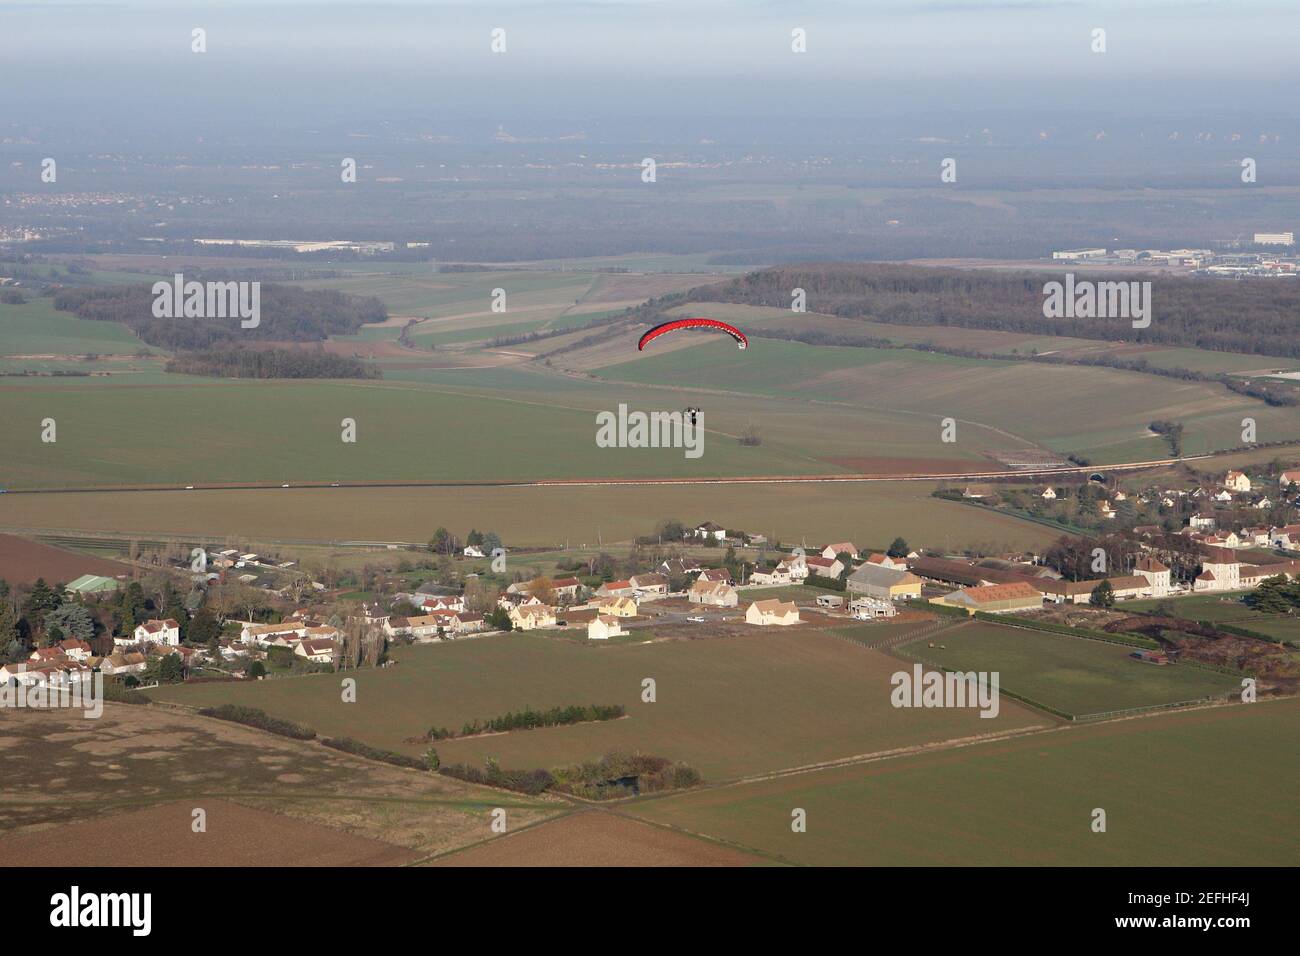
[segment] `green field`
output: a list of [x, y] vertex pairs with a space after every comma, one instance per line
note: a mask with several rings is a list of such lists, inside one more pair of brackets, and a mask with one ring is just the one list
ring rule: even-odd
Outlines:
[[[519, 634], [397, 649], [393, 668], [357, 672], [358, 702], [341, 704], [337, 675], [242, 684], [213, 684], [173, 687], [155, 691], [157, 698], [200, 705], [230, 700], [312, 725], [321, 733], [350, 735], [384, 747], [417, 753], [428, 746], [403, 742], [436, 726], [460, 727], [466, 720], [490, 717], [527, 706], [540, 708], [575, 703], [622, 703], [629, 715], [620, 720], [440, 742], [436, 746], [444, 762], [480, 762], [493, 755], [506, 767], [550, 766], [595, 757], [613, 748], [631, 748], [687, 761], [712, 781], [929, 742], [1051, 722], [1047, 718], [1005, 701], [997, 719], [982, 719], [973, 710], [897, 710], [890, 705], [890, 675], [898, 669], [898, 661], [810, 628], [769, 629], [734, 637], [598, 647]], [[644, 677], [656, 680], [657, 702], [649, 704], [639, 700]]]
[[635, 507], [629, 507], [629, 488], [621, 486], [350, 488], [229, 490], [0, 496], [0, 526], [9, 529], [62, 529], [116, 531], [129, 536], [144, 533], [200, 534], [256, 540], [337, 541], [344, 540], [426, 542], [440, 524], [463, 536], [473, 527], [497, 530], [509, 546], [571, 547], [593, 556], [602, 545], [651, 533], [659, 519], [674, 518], [693, 524], [708, 519], [730, 527], [756, 530], [782, 542], [843, 540], [887, 542], [900, 535], [915, 547], [968, 548], [984, 553], [1043, 548], [1058, 536], [1048, 528], [996, 513], [930, 497], [934, 484], [925, 482], [875, 482], [836, 484], [655, 485], [635, 488]]
[[1153, 599], [1125, 602], [1124, 608], [1140, 611], [1149, 612], [1161, 606], [1171, 607], [1176, 615], [1182, 619], [1223, 623], [1260, 621], [1277, 616], [1256, 611], [1240, 601], [1250, 591], [1240, 591], [1227, 593], [1193, 595], [1175, 598]]
[[563, 307], [570, 304], [590, 288], [594, 278], [593, 273], [521, 272], [435, 273], [427, 266], [425, 272], [355, 274], [347, 277], [305, 281], [300, 284], [309, 289], [331, 289], [357, 295], [373, 295], [381, 299], [392, 315], [431, 318], [467, 313], [484, 313], [500, 321], [501, 316], [490, 312], [493, 288], [506, 288], [508, 309], [521, 311], [546, 305]]
[[675, 316], [704, 313], [747, 329], [795, 332], [819, 331], [827, 334], [883, 339], [899, 345], [930, 343], [991, 354], [1021, 357], [1054, 354], [1075, 358], [1106, 355], [1128, 362], [1144, 361], [1157, 369], [1184, 368], [1208, 374], [1297, 368], [1295, 359], [1181, 347], [1155, 347], [1066, 336], [1042, 335], [947, 326], [905, 325], [813, 313], [798, 314], [782, 309], [726, 303], [696, 303], [670, 310]]
[[1237, 626], [1281, 641], [1292, 642], [1300, 640], [1300, 617], [1260, 612], [1253, 609], [1240, 600], [1248, 591], [1226, 594], [1206, 594], [1173, 599], [1126, 602], [1125, 607], [1143, 611], [1152, 611], [1162, 604], [1171, 606], [1177, 616], [1184, 619]]
[[[635, 815], [792, 862], [809, 865], [963, 866], [1066, 865], [1093, 866], [1294, 866], [1298, 855], [1300, 769], [1294, 758], [1294, 742], [1300, 730], [1300, 701], [1289, 699], [1080, 727], [950, 751], [931, 753], [642, 802], [633, 807]], [[793, 807], [807, 811], [807, 832], [795, 834], [790, 826]], [[1094, 807], [1107, 811], [1107, 832], [1095, 833], [1090, 829]]]
[[[911, 470], [937, 464], [945, 468], [988, 468], [982, 450], [1023, 445], [996, 432], [972, 426], [967, 443], [939, 442], [938, 419], [843, 405], [811, 406], [804, 401], [593, 382], [530, 367], [390, 370], [383, 381], [279, 381], [200, 379], [151, 371], [94, 379], [16, 379], [0, 385], [11, 414], [0, 420], [0, 439], [11, 454], [3, 476], [9, 487], [174, 482], [515, 479], [519, 478], [824, 474], [859, 470], [862, 459], [905, 458]], [[681, 449], [608, 449], [595, 446], [596, 413], [622, 405], [645, 411], [702, 408], [706, 438], [702, 458], [686, 459]], [[59, 423], [59, 442], [47, 445], [28, 423], [50, 417]], [[339, 422], [346, 416], [358, 421], [358, 443], [348, 446], [339, 441]], [[740, 447], [738, 436], [751, 424], [761, 433], [761, 447]], [[173, 454], [178, 436], [186, 436], [186, 455]]]
[[[246, 481], [441, 480], [785, 474], [834, 471], [794, 447], [774, 441], [748, 449], [726, 434], [705, 432], [703, 457], [687, 459], [682, 448], [602, 448], [595, 445], [597, 409], [617, 409], [619, 395], [589, 396], [579, 405], [552, 393], [549, 403], [525, 396], [475, 395], [393, 382], [333, 382], [217, 381], [189, 384], [181, 380], [175, 385], [113, 388], [69, 382], [7, 388], [0, 438], [7, 450], [3, 477], [9, 487], [91, 484], [234, 482]], [[36, 424], [48, 416], [58, 423], [58, 442], [44, 444]], [[340, 440], [342, 418], [357, 421], [358, 442], [349, 445]], [[660, 398], [658, 403], [631, 407], [680, 409]]]
[[144, 344], [123, 326], [116, 323], [81, 320], [70, 313], [55, 311], [50, 298], [36, 298], [22, 305], [0, 305], [0, 355], [131, 355], [141, 350], [152, 352], [158, 351]]
[[902, 645], [900, 653], [938, 666], [961, 671], [999, 672], [1002, 688], [1077, 717], [1106, 712], [1190, 701], [1225, 694], [1240, 688], [1239, 678], [1186, 665], [1157, 666], [1130, 659], [1131, 647], [1029, 629], [973, 621], [939, 636]]
[[[1014, 361], [970, 359], [910, 350], [828, 347], [758, 338], [742, 351], [727, 342], [702, 341], [687, 350], [678, 349], [602, 366], [597, 373], [609, 380], [718, 388], [758, 395], [832, 400], [878, 411], [929, 418], [911, 425], [929, 434], [935, 445], [938, 419], [949, 416], [967, 424], [997, 429], [1060, 452], [1081, 454], [1099, 464], [1167, 458], [1168, 445], [1146, 430], [1150, 421], [1163, 418], [1185, 423], [1184, 453], [1195, 454], [1240, 445], [1241, 418], [1249, 414], [1272, 440], [1300, 437], [1300, 418], [1289, 408], [1272, 408], [1211, 383], [1183, 381], [1105, 368], [1054, 366]], [[980, 448], [990, 447], [984, 430], [964, 435], [959, 424], [956, 444], [981, 442]]]

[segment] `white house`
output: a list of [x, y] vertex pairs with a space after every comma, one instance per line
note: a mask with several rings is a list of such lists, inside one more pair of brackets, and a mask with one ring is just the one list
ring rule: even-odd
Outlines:
[[595, 640], [606, 640], [612, 637], [621, 636], [628, 633], [622, 629], [618, 618], [610, 615], [599, 615], [588, 624], [587, 633], [588, 639]]
[[859, 556], [858, 551], [853, 543], [849, 542], [841, 542], [827, 545], [821, 552], [821, 556], [828, 559], [834, 559], [841, 553], [847, 552], [852, 559], [856, 560]]
[[1239, 536], [1244, 546], [1249, 547], [1265, 547], [1269, 546], [1270, 530], [1268, 527], [1260, 526], [1254, 526], [1243, 528]]
[[1150, 596], [1158, 598], [1163, 597], [1169, 593], [1171, 586], [1171, 573], [1169, 568], [1152, 556], [1144, 555], [1138, 559], [1133, 570], [1133, 574], [1144, 578], [1148, 582]]
[[327, 638], [309, 638], [300, 641], [294, 651], [295, 655], [300, 656], [317, 663], [333, 664], [338, 648], [337, 642]]
[[100, 660], [100, 670], [106, 675], [119, 675], [144, 672], [147, 662], [145, 655], [138, 652], [125, 653], [117, 652]]
[[845, 570], [842, 562], [836, 558], [827, 558], [823, 556], [811, 556], [806, 559], [806, 565], [810, 574], [815, 574], [822, 577], [837, 578]]
[[1270, 546], [1288, 550], [1300, 550], [1300, 524], [1293, 524], [1274, 528], [1270, 531], [1269, 542]]
[[406, 619], [409, 630], [409, 635], [416, 640], [422, 640], [437, 639], [440, 629], [451, 627], [451, 621], [455, 616], [455, 612], [449, 611], [441, 611], [425, 615], [409, 617]]
[[1041, 498], [1047, 500], [1056, 500], [1057, 495], [1053, 488], [1049, 486], [1042, 491], [1040, 495]]
[[726, 537], [726, 529], [709, 520], [691, 530], [691, 535], [697, 538], [703, 539], [712, 538], [718, 541], [723, 541]]
[[134, 643], [140, 644], [153, 643], [171, 646], [177, 646], [180, 642], [178, 623], [172, 619], [150, 619], [136, 627], [134, 633]]
[[1234, 552], [1225, 548], [1205, 547], [1202, 553], [1202, 572], [1194, 579], [1194, 591], [1236, 590], [1240, 588], [1240, 561]]
[[464, 557], [477, 558], [481, 558], [485, 556], [482, 550], [475, 546], [469, 545], [464, 548], [462, 553]]
[[1226, 473], [1224, 483], [1224, 487], [1235, 492], [1249, 492], [1251, 489], [1251, 482], [1248, 476], [1244, 472], [1237, 470], [1231, 470]]
[[797, 606], [792, 602], [783, 602], [777, 599], [754, 601], [746, 610], [746, 623], [762, 626], [788, 626], [800, 623], [800, 618]]
[[13, 680], [22, 685], [29, 686], [39, 681], [40, 676], [34, 663], [24, 662], [10, 663], [0, 666], [0, 683], [8, 683]]
[[1300, 471], [1290, 470], [1292, 471], [1285, 471], [1280, 475], [1278, 480], [1279, 488], [1284, 491], [1291, 485], [1300, 485]]
[[687, 592], [688, 601], [695, 603], [721, 607], [736, 607], [738, 603], [738, 592], [730, 585], [724, 582], [709, 582], [701, 578], [695, 582]]
[[91, 646], [88, 642], [70, 638], [60, 642], [58, 647], [67, 658], [82, 663], [86, 662], [91, 655]]
[[777, 567], [787, 573], [792, 583], [801, 583], [807, 578], [809, 571], [806, 559], [803, 555], [792, 555], [780, 561]]
[[779, 566], [771, 569], [757, 568], [748, 576], [749, 583], [760, 585], [787, 585], [791, 583], [791, 578], [788, 569]]
[[457, 634], [463, 634], [472, 633], [483, 630], [487, 627], [487, 623], [483, 615], [470, 614], [466, 612], [457, 612], [452, 620], [452, 626]]
[[634, 592], [638, 598], [665, 596], [668, 592], [669, 581], [666, 575], [656, 572], [632, 576], [628, 582], [633, 586]]
[[306, 636], [308, 625], [302, 620], [292, 619], [278, 624], [257, 624], [249, 622], [242, 627], [240, 636], [242, 641], [264, 647], [269, 646], [278, 641], [282, 647]]

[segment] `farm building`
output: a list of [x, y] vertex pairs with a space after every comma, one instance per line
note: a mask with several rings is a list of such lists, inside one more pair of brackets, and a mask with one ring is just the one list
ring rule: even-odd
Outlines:
[[112, 578], [97, 575], [87, 574], [82, 575], [66, 585], [65, 589], [68, 593], [89, 596], [101, 595], [115, 592], [119, 586], [118, 582]]
[[817, 597], [816, 602], [818, 606], [829, 608], [838, 608], [842, 606], [844, 602], [844, 598], [840, 595], [822, 594]]
[[800, 618], [797, 606], [792, 602], [783, 602], [777, 599], [754, 601], [746, 610], [746, 622], [752, 624], [763, 626], [787, 626], [800, 623]]
[[900, 600], [910, 598], [920, 598], [923, 581], [911, 572], [869, 564], [863, 564], [847, 578], [847, 588], [853, 595], [863, 595], [881, 600]]
[[1060, 604], [1089, 604], [1093, 592], [1104, 580], [1109, 581], [1115, 600], [1123, 600], [1140, 597], [1151, 592], [1151, 585], [1147, 578], [1141, 575], [1130, 575], [1080, 581], [1052, 580], [1043, 580], [1036, 582], [1036, 586], [1047, 600]]
[[931, 599], [930, 603], [951, 607], [961, 608], [972, 614], [978, 611], [989, 613], [1010, 613], [1042, 607], [1042, 593], [1033, 585], [1024, 581], [1016, 583], [974, 586]]
[[984, 567], [964, 561], [927, 557], [909, 560], [908, 566], [912, 573], [937, 582], [962, 587], [989, 584], [1016, 583], [1026, 580], [1025, 574], [1007, 570]]

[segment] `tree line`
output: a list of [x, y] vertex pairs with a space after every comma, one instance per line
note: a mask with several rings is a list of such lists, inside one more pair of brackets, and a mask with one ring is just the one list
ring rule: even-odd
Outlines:
[[233, 378], [280, 379], [378, 379], [382, 374], [378, 368], [354, 357], [333, 354], [322, 349], [253, 349], [242, 347], [229, 347], [182, 353], [167, 363], [166, 372]]
[[748, 273], [729, 282], [697, 288], [689, 294], [694, 302], [726, 302], [789, 309], [792, 289], [805, 289], [810, 308], [817, 313], [903, 325], [934, 325], [1139, 342], [1300, 358], [1300, 340], [1295, 335], [1295, 316], [1300, 310], [1300, 285], [1286, 281], [1230, 282], [1210, 278], [1082, 273], [1078, 277], [1099, 281], [1151, 281], [1154, 319], [1147, 329], [1134, 329], [1128, 317], [1046, 319], [1043, 315], [1043, 284], [1051, 276], [1045, 273], [1003, 273], [868, 263], [832, 263], [771, 268]]
[[444, 727], [434, 727], [429, 730], [424, 739], [429, 740], [443, 740], [489, 733], [502, 733], [511, 731], [618, 719], [625, 716], [625, 706], [592, 704], [553, 707], [546, 710], [525, 709], [484, 720], [471, 720], [464, 723], [459, 733]]

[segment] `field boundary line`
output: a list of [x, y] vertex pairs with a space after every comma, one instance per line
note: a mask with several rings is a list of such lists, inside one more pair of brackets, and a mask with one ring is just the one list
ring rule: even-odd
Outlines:
[[[745, 844], [686, 828], [676, 824], [648, 819], [634, 814], [612, 809], [603, 811], [615, 816], [723, 848], [739, 851], [785, 866], [807, 866], [774, 853], [749, 846]], [[679, 793], [691, 791], [676, 791]]]
[[403, 867], [413, 867], [423, 865], [435, 860], [440, 859], [464, 852], [527, 832], [537, 827], [566, 818], [590, 811], [571, 806], [569, 809], [543, 819], [535, 821], [514, 829], [508, 829], [506, 833], [495, 836], [487, 837], [464, 846], [439, 852], [402, 864]]
[[[981, 744], [1067, 729], [1065, 725], [1035, 724], [987, 734], [956, 738], [863, 754], [757, 774], [720, 782], [704, 789], [720, 789], [844, 767], [877, 762], [900, 757], [945, 750], [958, 749]], [[692, 791], [688, 789], [677, 791], [664, 791], [661, 796], [666, 797]]]

